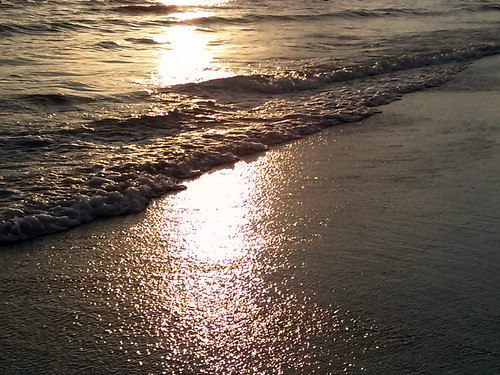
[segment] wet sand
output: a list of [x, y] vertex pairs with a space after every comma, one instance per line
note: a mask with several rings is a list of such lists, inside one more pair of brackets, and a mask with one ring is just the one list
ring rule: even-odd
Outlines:
[[104, 220], [64, 233], [1, 249], [0, 369], [5, 373], [220, 373], [328, 373], [407, 374], [494, 374], [500, 372], [500, 132], [500, 57], [482, 59], [444, 87], [406, 95], [402, 100], [381, 108], [383, 113], [360, 123], [333, 128], [206, 175], [187, 183], [187, 190], [157, 200], [141, 215]]

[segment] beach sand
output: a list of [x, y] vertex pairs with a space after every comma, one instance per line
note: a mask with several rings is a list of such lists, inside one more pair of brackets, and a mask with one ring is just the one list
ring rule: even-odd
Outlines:
[[336, 373], [401, 374], [405, 373], [446, 374], [500, 374], [500, 67], [500, 56], [480, 60], [441, 88], [405, 95], [402, 100], [380, 108], [384, 112], [357, 124], [335, 127], [187, 182], [187, 190], [154, 201], [143, 214], [104, 220], [63, 233], [1, 249], [0, 369], [5, 373], [150, 373], [266, 373]]

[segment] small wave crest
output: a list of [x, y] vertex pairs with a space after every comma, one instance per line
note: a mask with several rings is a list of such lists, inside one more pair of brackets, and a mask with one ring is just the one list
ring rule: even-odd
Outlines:
[[0, 9], [2, 8], [6, 9], [4, 8], [12, 8], [14, 7], [12, 3], [11, 5], [10, 3], [6, 1], [2, 1], [0, 0]]
[[372, 65], [345, 68], [331, 72], [307, 73], [299, 77], [289, 76], [272, 76], [268, 75], [238, 76], [184, 85], [185, 90], [195, 89], [206, 90], [224, 90], [271, 94], [280, 94], [317, 89], [333, 83], [344, 82], [399, 71], [414, 69], [427, 66], [434, 66], [442, 64], [465, 61], [499, 53], [500, 45], [494, 44], [486, 44], [481, 46], [434, 55], [416, 56], [403, 56], [393, 59], [381, 60]]
[[500, 4], [473, 4], [475, 5], [470, 5], [463, 8], [464, 10], [475, 13], [480, 12], [496, 12], [500, 11]]
[[112, 139], [120, 140], [128, 142], [139, 139], [145, 140], [157, 137], [170, 137], [190, 129], [190, 125], [185, 125], [183, 119], [189, 117], [178, 111], [173, 111], [166, 114], [152, 116], [146, 115], [124, 119], [119, 119], [107, 118], [95, 121], [84, 128], [76, 131], [82, 132], [81, 136], [94, 141], [104, 141]]
[[49, 22], [47, 23], [33, 24], [35, 23], [28, 24], [8, 23], [0, 24], [0, 35], [5, 35], [24, 34], [31, 35], [51, 33], [55, 33], [66, 32], [69, 30], [75, 30], [80, 29], [86, 27], [81, 24], [73, 22]]
[[337, 19], [361, 19], [372, 18], [395, 17], [422, 16], [435, 15], [439, 14], [434, 11], [424, 9], [402, 8], [382, 8], [378, 9], [352, 9], [335, 12], [312, 14], [247, 14], [239, 17], [223, 16], [200, 17], [183, 21], [186, 24], [200, 26], [210, 24], [250, 24], [262, 22], [275, 22], [279, 23], [292, 21], [303, 22], [311, 22], [320, 20]]
[[111, 41], [105, 40], [107, 41], [103, 41], [96, 43], [96, 45], [98, 48], [107, 49], [117, 49], [122, 47], [121, 43], [117, 41]]
[[5, 137], [5, 136], [0, 139], [0, 146], [4, 149], [21, 149], [25, 150], [28, 148], [38, 148], [51, 146], [53, 143], [53, 139], [47, 136], [31, 135], [25, 135], [27, 136]]
[[112, 8], [112, 11], [116, 12], [129, 14], [133, 15], [144, 14], [167, 14], [172, 13], [178, 11], [178, 7], [174, 5], [154, 4], [152, 5], [124, 5]]
[[353, 19], [372, 18], [396, 17], [403, 16], [401, 17], [414, 16], [422, 16], [435, 15], [440, 14], [435, 11], [425, 9], [417, 8], [380, 8], [376, 9], [351, 9], [327, 15], [327, 16], [332, 17], [336, 17]]
[[153, 39], [154, 38], [126, 38], [126, 41], [137, 44], [148, 45], [154, 45], [163, 44], [167, 42], [163, 42], [163, 43]]
[[88, 103], [94, 101], [94, 99], [89, 97], [84, 96], [74, 95], [61, 94], [32, 94], [19, 96], [18, 99], [34, 105], [46, 108], [51, 107], [57, 107], [61, 108], [66, 107], [74, 107], [79, 104]]

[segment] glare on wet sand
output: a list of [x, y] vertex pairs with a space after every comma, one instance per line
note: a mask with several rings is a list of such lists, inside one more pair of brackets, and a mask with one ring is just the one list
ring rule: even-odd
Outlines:
[[310, 371], [315, 368], [328, 368], [349, 365], [349, 358], [340, 358], [350, 351], [340, 349], [352, 340], [353, 332], [348, 330], [357, 322], [334, 308], [322, 308], [306, 293], [299, 279], [297, 265], [289, 262], [285, 249], [292, 240], [278, 221], [268, 219], [272, 209], [279, 209], [281, 192], [270, 189], [269, 179], [282, 179], [282, 186], [286, 191], [287, 183], [273, 159], [277, 154], [270, 153], [252, 163], [239, 162], [231, 169], [222, 169], [190, 182], [186, 191], [157, 200], [147, 212], [145, 220], [133, 227], [124, 247], [128, 249], [125, 261], [115, 275], [107, 275], [112, 281], [109, 292], [113, 300], [121, 302], [111, 304], [120, 320], [107, 332], [113, 336], [125, 336], [132, 347], [140, 340], [147, 340], [150, 354], [157, 358], [159, 367], [175, 367], [183, 370], [222, 374], [231, 373], [280, 373], [292, 370]]

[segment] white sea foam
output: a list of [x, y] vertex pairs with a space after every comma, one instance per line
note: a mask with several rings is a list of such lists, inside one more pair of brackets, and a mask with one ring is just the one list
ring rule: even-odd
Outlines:
[[[155, 139], [155, 148], [134, 149], [131, 155], [137, 162], [112, 165], [95, 165], [86, 169], [90, 172], [87, 176], [54, 177], [52, 181], [46, 176], [51, 189], [37, 191], [39, 185], [35, 185], [29, 194], [41, 196], [30, 203], [17, 205], [15, 209], [10, 208], [1, 212], [0, 242], [18, 241], [71, 228], [98, 218], [137, 212], [143, 210], [151, 199], [183, 187], [176, 182], [180, 179], [192, 178], [218, 165], [232, 163], [242, 156], [266, 150], [271, 146], [292, 140], [318, 131], [329, 126], [357, 121], [377, 113], [376, 107], [398, 99], [402, 93], [440, 84], [462, 68], [461, 64], [434, 64], [398, 74], [399, 69], [387, 68], [383, 75], [363, 70], [353, 73], [342, 87], [330, 79], [332, 87], [326, 90], [317, 90], [289, 98], [273, 97], [257, 111], [253, 108], [246, 114], [244, 123], [234, 126], [206, 129], [202, 126], [195, 126], [199, 110], [194, 111], [197, 115], [189, 118], [189, 112], [175, 114], [174, 118], [167, 116], [154, 117], [148, 116], [123, 122], [114, 120], [105, 122], [102, 128], [95, 127], [94, 131], [86, 136], [88, 140], [93, 137], [96, 141], [100, 138], [99, 129], [107, 138], [110, 126], [117, 129], [125, 127], [137, 128], [137, 124], [159, 136], [164, 129], [169, 136], [163, 140]], [[183, 130], [182, 120], [187, 118], [193, 123]], [[183, 156], [173, 157], [180, 147]], [[354, 74], [364, 79], [352, 80]], [[178, 129], [174, 134], [170, 129]], [[118, 132], [112, 132], [114, 138]]]
[[74, 203], [66, 204], [50, 209], [42, 214], [18, 216], [6, 222], [0, 223], [0, 243], [17, 241], [32, 238], [44, 234], [52, 233], [68, 229], [101, 217], [114, 216], [143, 211], [150, 199], [161, 195], [169, 191], [183, 188], [168, 178], [160, 175], [156, 176], [148, 176], [135, 174], [135, 179], [129, 179], [116, 183], [111, 179], [99, 177], [93, 177], [88, 181], [88, 185], [101, 187], [101, 189], [95, 190], [91, 196], [81, 196], [73, 199]]
[[[73, 227], [100, 217], [126, 214], [144, 209], [152, 198], [179, 188], [179, 181], [197, 176], [217, 165], [233, 163], [242, 156], [265, 151], [274, 145], [300, 138], [329, 126], [361, 120], [378, 112], [378, 107], [398, 99], [405, 93], [441, 84], [465, 67], [468, 61], [500, 52], [497, 9], [486, 4], [457, 7], [454, 2], [427, 2], [425, 6], [388, 7], [380, 2], [315, 2], [306, 6], [299, 2], [241, 2], [172, 7], [135, 1], [119, 4], [115, 2], [20, 2], [0, 2], [0, 35], [9, 35], [0, 47], [0, 114], [0, 242], [12, 242]], [[187, 75], [187, 84], [170, 85], [167, 81], [172, 72], [192, 67], [198, 63], [210, 66], [196, 66]], [[27, 11], [37, 16], [20, 19]], [[471, 14], [482, 22], [470, 21]], [[193, 40], [188, 46], [178, 41]]]

